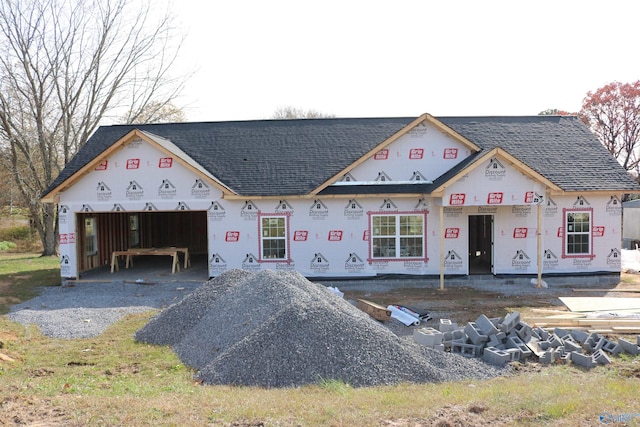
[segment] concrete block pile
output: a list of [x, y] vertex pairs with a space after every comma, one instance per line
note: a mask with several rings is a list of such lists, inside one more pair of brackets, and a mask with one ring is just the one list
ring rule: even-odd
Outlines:
[[474, 321], [461, 326], [449, 319], [439, 319], [438, 328], [426, 327], [414, 329], [413, 338], [416, 343], [438, 350], [447, 351], [471, 358], [481, 358], [491, 365], [504, 365], [513, 361], [537, 360], [541, 364], [562, 363], [571, 363], [589, 369], [601, 364], [605, 365], [611, 362], [610, 357], [624, 352], [633, 355], [640, 355], [640, 335], [635, 342], [620, 338], [617, 342], [595, 332], [557, 328], [550, 331], [540, 327], [532, 327], [520, 320], [520, 313], [516, 311], [508, 314], [503, 318], [489, 318], [482, 314]]

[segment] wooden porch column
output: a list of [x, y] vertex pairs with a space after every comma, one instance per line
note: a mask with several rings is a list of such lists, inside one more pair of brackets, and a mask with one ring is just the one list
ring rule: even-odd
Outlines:
[[542, 275], [543, 265], [542, 226], [542, 203], [537, 204], [537, 286], [538, 288], [542, 287]]
[[439, 252], [440, 268], [440, 290], [444, 290], [444, 256], [445, 258], [444, 249], [444, 205], [439, 206], [440, 232], [439, 230], [440, 236]]

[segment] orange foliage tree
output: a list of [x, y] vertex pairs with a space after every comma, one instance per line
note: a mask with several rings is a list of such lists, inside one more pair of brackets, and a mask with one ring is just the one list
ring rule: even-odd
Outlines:
[[632, 83], [622, 83], [616, 82], [610, 83], [598, 89], [594, 92], [588, 92], [583, 102], [579, 116], [625, 169], [633, 173], [636, 177], [640, 176], [640, 80]]

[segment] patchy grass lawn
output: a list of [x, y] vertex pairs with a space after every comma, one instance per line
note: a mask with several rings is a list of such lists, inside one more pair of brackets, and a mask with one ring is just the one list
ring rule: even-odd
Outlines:
[[[612, 364], [587, 370], [571, 365], [542, 366], [535, 363], [512, 363], [513, 375], [486, 381], [467, 381], [437, 384], [406, 384], [382, 387], [354, 388], [340, 381], [324, 380], [315, 385], [296, 388], [266, 389], [253, 387], [205, 386], [193, 380], [193, 370], [182, 364], [171, 348], [137, 343], [133, 339], [134, 332], [143, 326], [154, 312], [127, 316], [97, 338], [65, 340], [44, 337], [36, 327], [17, 324], [0, 315], [0, 425], [95, 426], [127, 425], [146, 426], [387, 426], [391, 427], [516, 425], [591, 426], [601, 424], [600, 418], [609, 425], [640, 425], [640, 373], [640, 358], [628, 356], [612, 357]], [[32, 255], [0, 257], [0, 297], [20, 301], [35, 295], [39, 287], [59, 284], [59, 260]], [[527, 309], [522, 302], [469, 290], [451, 310], [473, 318], [479, 310]], [[3, 306], [6, 310], [11, 302], [7, 299]], [[624, 283], [637, 282], [637, 276]]]
[[129, 316], [97, 338], [66, 340], [44, 338], [36, 328], [17, 325], [0, 316], [0, 351], [14, 361], [0, 361], [0, 425], [19, 425], [23, 424], [81, 426], [95, 425], [268, 426], [427, 426], [588, 425], [598, 425], [600, 415], [622, 416], [640, 412], [640, 361], [627, 356], [615, 358], [611, 365], [598, 367], [588, 371], [569, 365], [545, 367], [535, 364], [514, 364], [514, 375], [487, 381], [469, 381], [452, 383], [355, 388], [341, 382], [329, 381], [299, 388], [267, 389], [253, 387], [203, 386], [192, 379], [193, 371], [182, 364], [170, 348], [133, 342], [133, 333], [143, 325], [152, 313]]
[[38, 289], [43, 286], [49, 286], [60, 285], [61, 281], [60, 276], [60, 262], [57, 256], [43, 257], [38, 254], [6, 254], [0, 253], [0, 314], [4, 314], [8, 312], [11, 305], [30, 299], [37, 295]]

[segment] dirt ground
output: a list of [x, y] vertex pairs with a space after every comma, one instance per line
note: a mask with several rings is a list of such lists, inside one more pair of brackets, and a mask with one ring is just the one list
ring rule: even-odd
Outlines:
[[[558, 299], [562, 296], [579, 297], [614, 296], [629, 298], [640, 297], [640, 293], [623, 292], [613, 293], [617, 290], [640, 289], [640, 273], [621, 273], [621, 283], [605, 292], [600, 289], [590, 292], [576, 292], [570, 287], [563, 288], [553, 293], [544, 292], [538, 295], [531, 291], [523, 295], [506, 295], [497, 291], [493, 292], [471, 287], [456, 287], [443, 290], [432, 289], [401, 288], [382, 292], [344, 291], [346, 300], [354, 301], [364, 299], [386, 307], [390, 305], [403, 305], [421, 313], [427, 312], [433, 319], [415, 327], [431, 326], [436, 328], [440, 318], [449, 319], [459, 325], [474, 321], [482, 314], [490, 318], [502, 317], [515, 310], [519, 311], [526, 322], [526, 316], [541, 317], [547, 313], [552, 314], [569, 309]], [[410, 335], [414, 327], [406, 327], [399, 322], [392, 319], [392, 322], [385, 322], [397, 335]]]
[[[516, 309], [524, 313], [530, 310], [548, 311], [569, 310], [557, 299], [560, 295], [543, 294], [533, 297], [530, 292], [523, 296], [507, 295], [497, 292], [490, 292], [470, 287], [458, 287], [443, 290], [406, 288], [382, 292], [345, 291], [345, 298], [354, 301], [360, 298], [371, 301], [383, 306], [394, 304], [410, 307], [420, 312], [428, 312], [434, 319], [418, 326], [407, 327], [396, 321], [384, 323], [399, 335], [410, 335], [415, 327], [436, 326], [439, 318], [448, 318], [460, 325], [476, 319], [482, 314], [491, 317], [501, 317]], [[435, 417], [428, 420], [403, 418], [380, 420], [380, 425], [389, 427], [466, 426], [481, 426], [487, 424], [486, 412], [488, 408], [484, 406], [473, 405], [468, 407], [449, 405], [439, 409]], [[64, 417], [43, 400], [25, 398], [17, 396], [0, 401], [0, 407], [12, 414], [12, 418], [0, 417], [0, 424], [44, 426], [58, 426], [63, 424], [55, 421]], [[640, 274], [623, 273], [621, 283], [609, 291], [613, 292], [617, 289], [640, 289]], [[562, 292], [567, 296], [604, 296], [603, 291], [572, 293], [571, 287]], [[16, 335], [0, 332], [0, 350], [3, 343], [17, 339]], [[502, 426], [512, 425], [513, 420], [501, 418], [491, 420], [491, 425]], [[249, 426], [266, 425], [261, 423], [231, 423], [230, 426]], [[640, 298], [640, 293], [618, 293], [619, 296]], [[640, 377], [640, 367], [637, 371], [628, 374]], [[539, 369], [534, 363], [529, 369]], [[2, 283], [0, 283], [0, 296], [2, 293]]]

